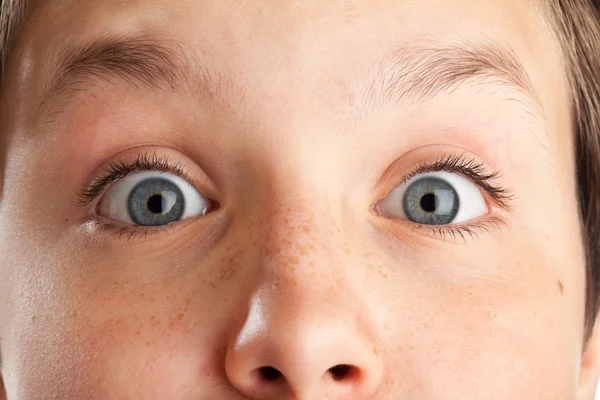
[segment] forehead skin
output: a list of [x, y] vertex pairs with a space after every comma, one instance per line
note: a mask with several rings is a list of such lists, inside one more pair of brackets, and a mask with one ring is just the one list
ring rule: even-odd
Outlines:
[[[8, 66], [0, 120], [3, 134], [9, 134], [0, 213], [0, 274], [0, 340], [2, 375], [8, 398], [117, 399], [242, 399], [363, 399], [576, 399], [583, 335], [584, 267], [575, 196], [574, 163], [566, 79], [558, 48], [538, 9], [526, 1], [226, 1], [39, 1], [21, 35]], [[506, 223], [463, 241], [432, 237], [397, 221], [377, 222], [368, 208], [419, 162], [466, 152], [502, 174], [498, 182], [514, 191], [513, 210], [501, 213]], [[216, 213], [179, 223], [167, 234], [130, 239], [99, 231], [89, 224], [91, 208], [75, 206], [79, 191], [110, 161], [130, 160], [145, 148], [185, 165], [194, 185], [222, 206]], [[206, 69], [189, 76], [210, 76], [221, 99], [201, 97], [202, 86], [188, 85], [185, 91], [155, 90], [120, 79], [89, 81], [83, 90], [67, 91], [59, 105], [41, 104], [64, 50], [112, 34], [170, 39]], [[464, 85], [424, 100], [372, 106], [367, 95], [377, 89], [381, 62], [405, 48], [482, 42], [511, 48], [522, 63], [539, 104], [509, 86]], [[256, 384], [251, 371], [264, 365], [279, 369], [287, 382]], [[355, 365], [357, 373], [340, 382], [326, 377], [329, 368], [342, 364]]]

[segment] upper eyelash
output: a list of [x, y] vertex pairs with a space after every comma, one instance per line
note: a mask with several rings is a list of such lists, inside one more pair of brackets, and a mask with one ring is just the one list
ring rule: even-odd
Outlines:
[[422, 164], [403, 177], [401, 183], [405, 182], [417, 175], [430, 172], [439, 172], [460, 173], [471, 180], [487, 192], [499, 206], [508, 211], [512, 209], [510, 202], [514, 199], [514, 195], [511, 189], [493, 184], [492, 181], [500, 176], [500, 171], [488, 173], [483, 163], [478, 161], [474, 158], [469, 159], [465, 157], [464, 153], [460, 155], [449, 155], [438, 158], [435, 162], [428, 164]]
[[[450, 155], [439, 158], [433, 163], [420, 165], [411, 172], [403, 177], [401, 184], [420, 174], [430, 172], [443, 172], [460, 173], [473, 181], [486, 191], [500, 206], [507, 210], [511, 209], [510, 202], [514, 197], [512, 190], [489, 183], [500, 175], [499, 171], [488, 173], [485, 170], [484, 164], [473, 159], [465, 159], [464, 154], [458, 155]], [[164, 157], [159, 157], [153, 152], [152, 159], [148, 158], [148, 154], [140, 154], [132, 163], [118, 162], [109, 162], [104, 175], [96, 179], [81, 191], [79, 205], [86, 205], [92, 202], [109, 184], [134, 172], [153, 170], [172, 173], [189, 181], [182, 165], [178, 163], [172, 164]]]
[[147, 171], [151, 170], [155, 171], [172, 173], [181, 177], [189, 181], [185, 170], [180, 163], [170, 163], [166, 157], [158, 157], [154, 152], [150, 159], [148, 154], [144, 153], [137, 156], [133, 162], [127, 163], [122, 161], [118, 162], [110, 162], [105, 169], [105, 174], [95, 179], [80, 192], [78, 204], [82, 206], [88, 205], [97, 197], [98, 197], [109, 184], [122, 178], [134, 172]]
[[[420, 174], [430, 172], [441, 172], [460, 173], [470, 179], [484, 190], [505, 210], [511, 210], [510, 202], [514, 197], [511, 190], [491, 183], [491, 181], [499, 176], [499, 171], [487, 173], [484, 164], [474, 159], [466, 159], [464, 153], [460, 155], [450, 155], [439, 158], [433, 163], [419, 165], [404, 177], [399, 184], [403, 183]], [[129, 163], [123, 162], [110, 162], [105, 169], [105, 174], [95, 179], [81, 191], [79, 205], [87, 205], [100, 195], [109, 184], [132, 173], [151, 170], [172, 173], [190, 181], [184, 168], [180, 163], [170, 163], [166, 157], [158, 157], [154, 152], [150, 158], [147, 153], [138, 155], [134, 161]], [[424, 226], [443, 239], [446, 235], [450, 235], [454, 238], [460, 237], [466, 241], [466, 235], [472, 238], [477, 235], [477, 230], [489, 231], [490, 225], [481, 222], [477, 225], [471, 226]], [[102, 228], [108, 230], [115, 230], [121, 236], [126, 236], [129, 240], [137, 235], [147, 235], [152, 233], [147, 230], [132, 229], [128, 227], [102, 223]], [[500, 219], [495, 218], [492, 225], [499, 225], [503, 223]], [[165, 232], [170, 227], [158, 227], [157, 231]]]

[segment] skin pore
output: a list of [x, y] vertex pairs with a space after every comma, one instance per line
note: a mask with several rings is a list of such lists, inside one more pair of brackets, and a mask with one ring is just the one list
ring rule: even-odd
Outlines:
[[[6, 148], [0, 215], [0, 354], [6, 399], [437, 399], [591, 399], [596, 376], [595, 337], [584, 352], [584, 258], [578, 218], [568, 84], [559, 48], [542, 13], [532, 2], [517, 0], [486, 2], [461, 0], [300, 2], [296, 1], [41, 1], [36, 2], [9, 62], [2, 97], [0, 125]], [[123, 194], [132, 190], [135, 177], [179, 176], [187, 182], [186, 196], [200, 193], [207, 210], [162, 227], [133, 226]], [[450, 225], [424, 225], [408, 220], [398, 191], [424, 173], [449, 173], [468, 194], [460, 199], [465, 219]], [[145, 175], [149, 166], [164, 172]], [[485, 212], [468, 216], [481, 205]]]

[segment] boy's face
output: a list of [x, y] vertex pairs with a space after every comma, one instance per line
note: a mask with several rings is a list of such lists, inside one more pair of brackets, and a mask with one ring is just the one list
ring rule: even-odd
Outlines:
[[9, 399], [326, 399], [581, 399], [585, 273], [576, 199], [572, 132], [565, 69], [545, 17], [530, 1], [255, 1], [64, 1], [39, 1], [21, 35], [7, 72], [2, 109], [5, 161], [0, 209], [0, 349], [4, 385]]

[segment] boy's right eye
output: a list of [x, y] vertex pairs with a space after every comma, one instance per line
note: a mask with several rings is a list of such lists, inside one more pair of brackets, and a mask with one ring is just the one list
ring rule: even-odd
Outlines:
[[195, 187], [182, 178], [171, 173], [159, 171], [141, 171], [132, 173], [114, 182], [105, 192], [98, 205], [98, 212], [100, 216], [124, 223], [142, 226], [158, 226], [165, 225], [188, 218], [205, 215], [212, 207], [213, 201], [201, 195]]

